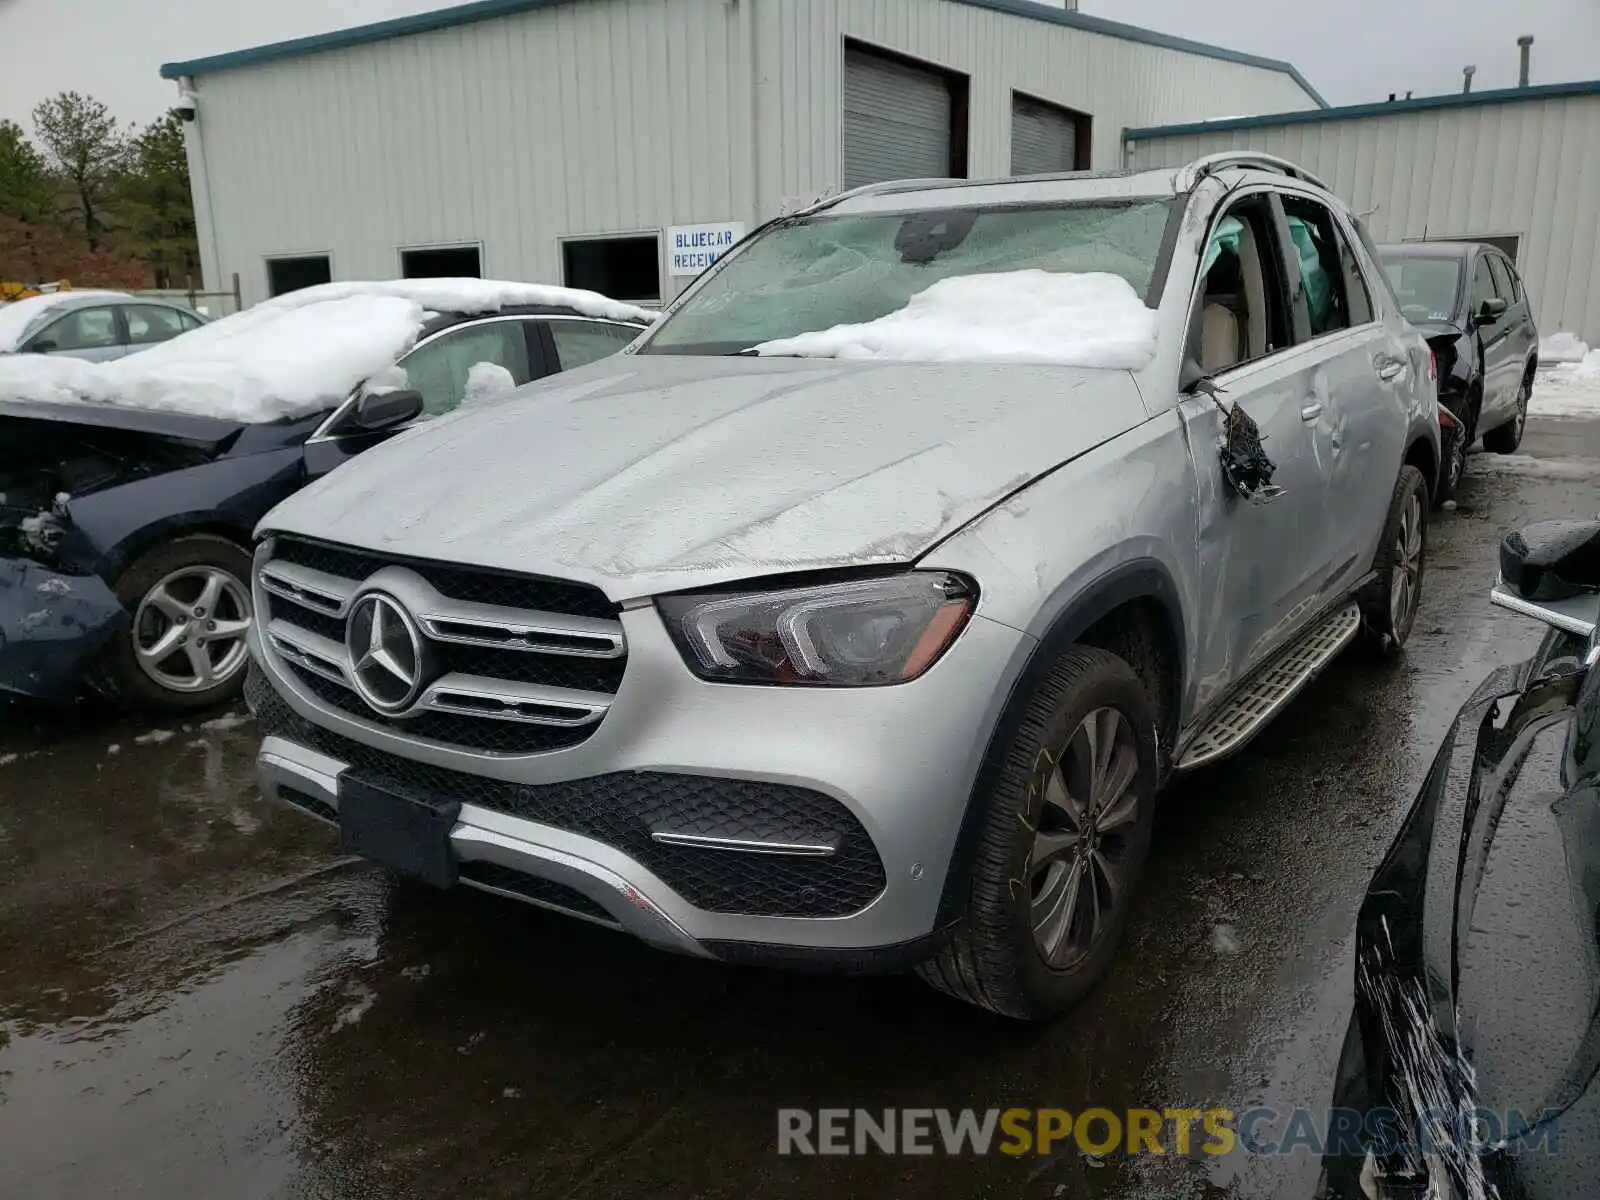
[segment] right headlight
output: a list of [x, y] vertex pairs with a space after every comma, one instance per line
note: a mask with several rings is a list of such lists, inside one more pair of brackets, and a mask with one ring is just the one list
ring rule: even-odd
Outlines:
[[976, 590], [961, 577], [942, 572], [910, 572], [902, 575], [764, 592], [720, 592], [659, 597], [656, 605], [690, 669], [703, 678], [733, 682], [825, 686], [872, 686], [905, 682], [923, 673], [946, 651], [966, 624], [976, 602]]

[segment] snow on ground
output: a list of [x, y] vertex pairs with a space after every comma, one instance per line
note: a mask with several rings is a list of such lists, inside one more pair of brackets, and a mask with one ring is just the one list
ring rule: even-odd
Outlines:
[[1047, 363], [1113, 369], [1138, 369], [1148, 364], [1156, 349], [1157, 318], [1125, 279], [1108, 273], [1065, 273], [1032, 269], [943, 278], [917, 294], [901, 309], [869, 322], [843, 325], [760, 344], [754, 348], [761, 355], [854, 359]]
[[111, 291], [80, 290], [59, 292], [32, 297], [0, 305], [0, 353], [15, 352], [25, 336], [43, 323], [56, 308], [71, 300], [88, 296], [97, 296], [125, 300], [132, 298], [126, 293]]
[[1600, 418], [1600, 350], [1589, 351], [1580, 361], [1561, 363], [1547, 370], [1542, 368], [1536, 375], [1528, 410], [1531, 417]]
[[98, 364], [50, 354], [0, 357], [0, 398], [35, 402], [99, 403], [256, 422], [304, 416], [334, 407], [367, 378], [388, 367], [412, 346], [428, 317], [436, 312], [485, 313], [513, 304], [560, 306], [593, 317], [650, 322], [655, 314], [588, 291], [472, 278], [327, 283], [277, 297], [123, 359]]
[[1535, 476], [1545, 480], [1555, 479], [1575, 481], [1600, 480], [1600, 460], [1571, 457], [1563, 458], [1542, 458], [1520, 454], [1503, 455], [1491, 453], [1473, 454], [1470, 471], [1519, 476]]
[[1541, 340], [1538, 349], [1539, 361], [1544, 364], [1552, 364], [1582, 361], [1589, 353], [1590, 347], [1575, 335], [1569, 332], [1561, 331]]

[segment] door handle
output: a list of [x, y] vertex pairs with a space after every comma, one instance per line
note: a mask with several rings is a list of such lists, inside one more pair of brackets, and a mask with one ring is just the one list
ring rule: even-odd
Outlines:
[[1402, 360], [1394, 358], [1384, 358], [1377, 361], [1376, 365], [1377, 373], [1380, 379], [1386, 382], [1392, 381], [1399, 377], [1406, 369], [1406, 363]]
[[1324, 411], [1324, 406], [1320, 401], [1312, 400], [1303, 405], [1300, 416], [1304, 422], [1313, 422], [1320, 418]]

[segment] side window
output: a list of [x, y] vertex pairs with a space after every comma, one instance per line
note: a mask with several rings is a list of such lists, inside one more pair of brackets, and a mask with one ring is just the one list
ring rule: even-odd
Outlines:
[[1484, 301], [1495, 298], [1497, 294], [1487, 255], [1480, 255], [1475, 263], [1471, 295], [1471, 311], [1476, 314]]
[[1497, 254], [1486, 255], [1489, 262], [1497, 294], [1507, 301], [1508, 305], [1515, 303], [1517, 296], [1509, 265], [1503, 257]]
[[570, 370], [614, 354], [634, 340], [640, 330], [628, 326], [573, 320], [552, 320], [547, 323], [555, 345], [561, 370]]
[[177, 318], [181, 326], [184, 331], [189, 331], [200, 327], [203, 323], [198, 316], [181, 310], [177, 312]]
[[1210, 375], [1287, 348], [1292, 342], [1288, 300], [1270, 204], [1265, 196], [1254, 196], [1232, 205], [1215, 225], [1200, 267], [1201, 275], [1199, 293], [1191, 318], [1188, 356]]
[[[425, 414], [440, 415], [458, 407], [468, 393], [469, 375], [478, 364], [488, 364], [510, 375], [507, 387], [529, 382], [530, 370], [524, 322], [516, 320], [500, 320], [463, 326], [446, 332], [415, 349], [397, 363], [405, 372], [409, 386], [422, 394]], [[480, 371], [474, 388], [483, 387], [486, 372]]]
[[35, 348], [48, 344], [51, 351], [75, 351], [113, 347], [118, 344], [114, 309], [108, 307], [78, 309], [59, 318], [30, 339], [29, 346]]
[[[1372, 319], [1370, 294], [1358, 271], [1353, 280], [1347, 280], [1346, 265], [1352, 265], [1350, 251], [1342, 246], [1341, 237], [1329, 211], [1322, 205], [1305, 198], [1285, 195], [1283, 202], [1291, 239], [1299, 263], [1300, 293], [1305, 300], [1312, 338], [1325, 335]], [[1350, 300], [1350, 291], [1355, 291], [1357, 304], [1353, 312]]]
[[195, 325], [184, 323], [183, 316], [178, 310], [152, 305], [128, 305], [123, 307], [130, 345], [151, 345], [171, 339]]

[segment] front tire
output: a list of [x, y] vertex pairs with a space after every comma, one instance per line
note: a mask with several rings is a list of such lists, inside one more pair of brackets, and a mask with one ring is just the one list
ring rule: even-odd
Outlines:
[[963, 919], [950, 945], [918, 971], [928, 983], [954, 997], [1015, 1019], [1040, 1020], [1055, 1016], [1081, 999], [1107, 970], [1121, 936], [1130, 899], [1147, 858], [1159, 768], [1155, 711], [1137, 676], [1124, 660], [1096, 647], [1072, 646], [1057, 660], [1034, 691], [1020, 725], [1007, 742], [992, 751], [1002, 758], [992, 794], [974, 800], [986, 806], [978, 850], [967, 886]]
[[1359, 595], [1365, 641], [1371, 650], [1381, 656], [1397, 655], [1403, 648], [1413, 628], [1418, 610], [1425, 567], [1428, 508], [1426, 480], [1415, 466], [1405, 465], [1400, 469], [1374, 564], [1376, 577]]
[[116, 594], [132, 616], [129, 631], [109, 644], [99, 664], [97, 683], [109, 697], [127, 709], [179, 716], [236, 700], [242, 689], [247, 661], [245, 638], [252, 617], [249, 585], [251, 556], [229, 539], [207, 534], [183, 536], [152, 549], [134, 561], [117, 581]]

